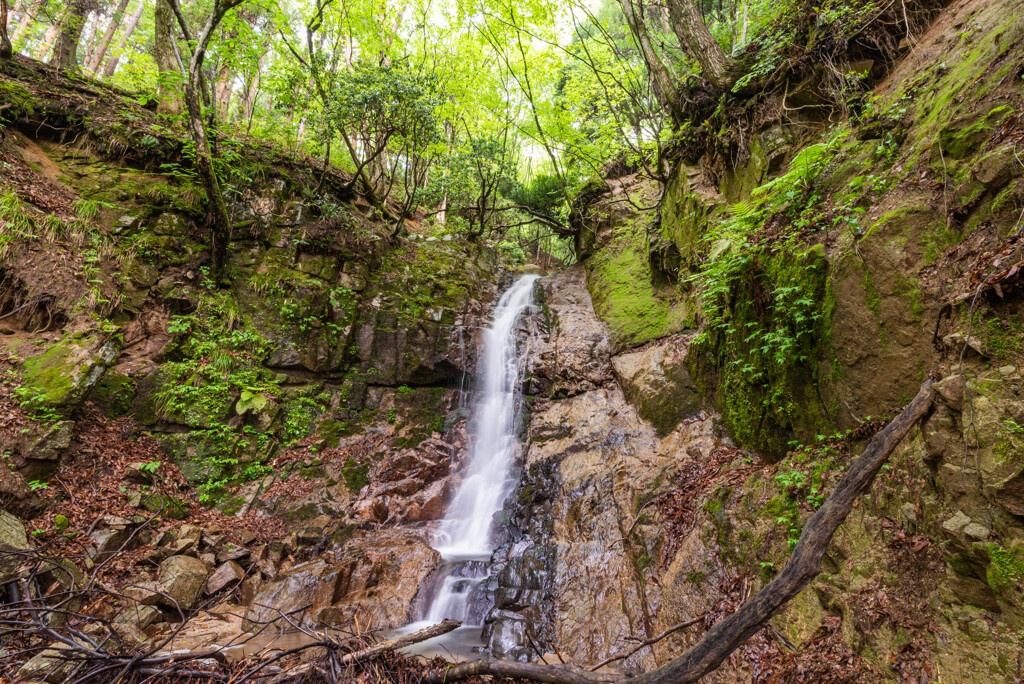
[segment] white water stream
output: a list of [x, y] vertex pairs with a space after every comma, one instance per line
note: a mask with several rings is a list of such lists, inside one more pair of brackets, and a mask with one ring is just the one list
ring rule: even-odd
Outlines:
[[[404, 632], [435, 624], [444, 619], [461, 620], [464, 626], [456, 632], [474, 631], [479, 644], [479, 628], [489, 607], [482, 593], [482, 586], [488, 575], [488, 565], [493, 548], [492, 539], [493, 519], [515, 487], [513, 476], [520, 405], [519, 388], [522, 376], [521, 357], [516, 344], [516, 326], [523, 311], [532, 305], [534, 284], [538, 275], [521, 276], [501, 297], [494, 312], [492, 324], [484, 333], [482, 355], [478, 364], [479, 381], [470, 420], [471, 445], [467, 468], [434, 539], [434, 546], [441, 554], [443, 563], [431, 600], [421, 615], [421, 621], [403, 628]], [[464, 644], [469, 634], [453, 634], [454, 640], [439, 638], [449, 643], [432, 645], [435, 649]], [[457, 653], [462, 657], [468, 657], [469, 653]]]

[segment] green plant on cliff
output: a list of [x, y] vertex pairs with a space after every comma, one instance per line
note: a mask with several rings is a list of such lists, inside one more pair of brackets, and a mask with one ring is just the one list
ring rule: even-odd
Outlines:
[[[805, 396], [794, 397], [793, 386], [813, 377], [812, 358], [827, 334], [828, 311], [826, 289], [828, 269], [822, 248], [808, 243], [806, 236], [828, 226], [816, 208], [820, 201], [813, 182], [820, 171], [825, 147], [796, 158], [788, 173], [756, 190], [750, 202], [735, 205], [730, 216], [704, 236], [705, 257], [699, 269], [688, 281], [695, 285], [705, 324], [695, 343], [711, 350], [723, 375], [721, 387], [726, 416], [739, 440], [781, 455], [799, 405], [806, 405]], [[774, 230], [766, 236], [765, 224]]]

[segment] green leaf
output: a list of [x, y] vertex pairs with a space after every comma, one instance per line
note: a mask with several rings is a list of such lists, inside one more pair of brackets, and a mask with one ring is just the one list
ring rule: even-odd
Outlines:
[[235, 408], [237, 415], [242, 415], [251, 410], [255, 412], [261, 411], [266, 407], [268, 399], [265, 395], [247, 390], [242, 390], [239, 399], [236, 404]]

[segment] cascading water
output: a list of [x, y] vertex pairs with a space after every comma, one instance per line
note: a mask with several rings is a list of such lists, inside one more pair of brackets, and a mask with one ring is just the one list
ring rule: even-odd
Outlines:
[[437, 623], [444, 619], [461, 620], [464, 627], [473, 626], [477, 635], [488, 607], [481, 588], [488, 575], [488, 562], [493, 551], [492, 526], [494, 515], [500, 510], [517, 483], [512, 479], [517, 443], [516, 433], [520, 404], [519, 389], [522, 373], [516, 342], [516, 329], [520, 314], [533, 303], [533, 287], [538, 275], [520, 277], [499, 299], [491, 325], [484, 333], [481, 358], [478, 364], [480, 381], [470, 419], [471, 446], [467, 469], [434, 539], [434, 546], [441, 554], [444, 563], [436, 581], [434, 594], [421, 615], [421, 621], [408, 628]]

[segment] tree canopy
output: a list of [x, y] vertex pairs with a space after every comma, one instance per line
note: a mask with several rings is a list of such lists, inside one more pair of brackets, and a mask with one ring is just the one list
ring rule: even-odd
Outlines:
[[[420, 217], [427, 229], [469, 233], [474, 239], [493, 239], [523, 258], [573, 259], [567, 236], [573, 195], [610, 172], [643, 173], [664, 183], [669, 169], [663, 154], [675, 131], [686, 126], [677, 85], [695, 77], [717, 90], [730, 88], [737, 72], [726, 56], [740, 53], [753, 32], [781, 9], [776, 0], [672, 0], [662, 6], [629, 0], [526, 2], [501, 0], [211, 0], [2, 0], [0, 54], [9, 42], [13, 52], [134, 91], [172, 121], [182, 118], [196, 142], [196, 170], [208, 192], [220, 197], [232, 181], [216, 162], [218, 138], [253, 136], [336, 165], [352, 173], [352, 185], [401, 231], [407, 218]], [[213, 198], [214, 249], [231, 237], [228, 218]]]

